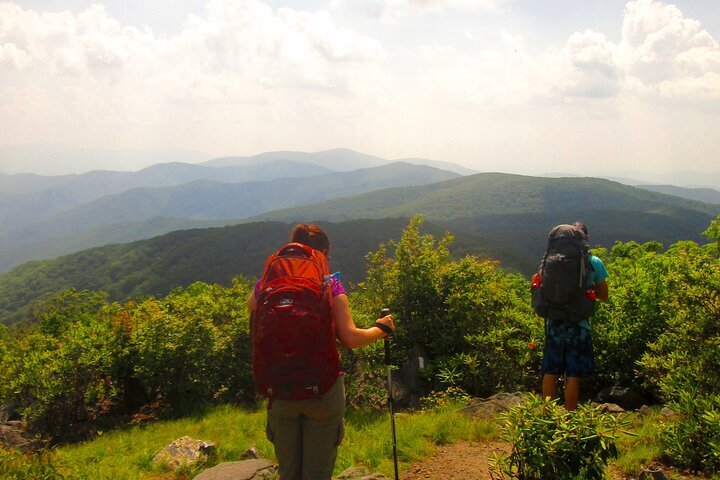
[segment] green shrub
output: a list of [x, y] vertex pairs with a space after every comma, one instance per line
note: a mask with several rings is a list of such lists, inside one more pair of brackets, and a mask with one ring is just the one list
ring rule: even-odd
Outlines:
[[697, 390], [699, 394], [708, 394], [720, 391], [720, 308], [720, 261], [708, 247], [703, 248], [691, 242], [679, 242], [670, 248], [666, 254], [671, 260], [672, 267], [667, 274], [666, 295], [659, 301], [666, 321], [665, 329], [656, 336], [649, 337], [648, 349], [638, 362], [641, 373], [647, 383], [656, 387], [667, 402], [676, 399], [679, 392]]
[[231, 288], [199, 283], [174, 291], [163, 299], [148, 298], [123, 305], [105, 303], [105, 294], [70, 290], [52, 299], [41, 308], [35, 325], [15, 332], [6, 339], [0, 338], [0, 403], [8, 402], [16, 405], [30, 426], [37, 431], [57, 437], [77, 429], [67, 427], [75, 423], [107, 419], [114, 415], [132, 413], [145, 403], [158, 401], [177, 410], [215, 401], [232, 401], [252, 399], [254, 395], [251, 374], [249, 326], [245, 302], [251, 287], [248, 281], [236, 279]]
[[379, 250], [368, 255], [368, 276], [353, 301], [363, 312], [378, 312], [384, 305], [392, 309], [397, 329], [395, 363], [402, 363], [415, 346], [421, 346], [431, 361], [425, 372], [433, 389], [442, 390], [450, 386], [458, 387], [472, 394], [486, 396], [501, 390], [532, 388], [538, 383], [541, 353], [533, 344], [542, 335], [542, 323], [530, 310], [528, 285], [521, 276], [504, 274], [494, 262], [467, 256], [458, 260], [451, 259], [447, 248], [453, 237], [448, 236], [436, 242], [431, 235], [420, 234], [423, 217], [415, 216], [398, 241], [381, 246]]
[[40, 313], [38, 328], [25, 330], [8, 341], [6, 359], [0, 367], [0, 374], [5, 380], [0, 387], [0, 399], [14, 401], [32, 428], [53, 434], [62, 434], [68, 424], [96, 419], [116, 409], [121, 401], [121, 386], [127, 373], [127, 329], [119, 313], [119, 306], [106, 304], [102, 295], [70, 290], [52, 299]]
[[[608, 281], [610, 295], [608, 301], [600, 303], [593, 321], [594, 343], [598, 387], [609, 386], [619, 386], [632, 387], [638, 391], [643, 386], [637, 374], [637, 362], [647, 350], [648, 341], [657, 338], [665, 328], [666, 320], [661, 303], [667, 288], [667, 275], [669, 268], [668, 255], [659, 253], [662, 246], [655, 241], [640, 245], [635, 242], [617, 243], [608, 254], [605, 250], [597, 250], [593, 252], [602, 259], [611, 274]], [[647, 393], [652, 395], [656, 393], [651, 385], [645, 385]]]
[[249, 323], [245, 301], [250, 291], [249, 283], [236, 280], [230, 289], [215, 285], [210, 285], [198, 282], [184, 289], [176, 289], [163, 299], [149, 298], [141, 301], [130, 310], [133, 327], [130, 344], [133, 354], [134, 375], [154, 397], [168, 403], [172, 408], [181, 410], [215, 400], [247, 400], [254, 396], [251, 374]]
[[551, 479], [562, 480], [581, 479], [590, 480], [606, 478], [605, 469], [609, 460], [619, 455], [615, 443], [625, 422], [613, 416], [600, 413], [597, 408], [582, 403], [576, 411], [568, 412], [554, 401], [543, 400], [539, 396], [531, 395], [526, 402], [510, 409], [503, 417], [503, 438], [512, 445], [511, 453], [494, 456], [491, 461], [491, 472], [495, 478], [508, 478], [526, 480], [536, 479], [541, 480]]
[[661, 437], [664, 448], [664, 455], [676, 466], [704, 472], [711, 475], [720, 473], [720, 394], [706, 395], [698, 395], [696, 391], [692, 390], [678, 393], [678, 399], [669, 405], [680, 416], [677, 420], [666, 423], [661, 430]]
[[64, 480], [64, 476], [58, 472], [52, 455], [47, 453], [34, 454], [28, 453], [22, 453], [16, 450], [7, 448], [0, 446], [0, 478], [7, 480], [25, 480], [29, 479], [38, 480]]

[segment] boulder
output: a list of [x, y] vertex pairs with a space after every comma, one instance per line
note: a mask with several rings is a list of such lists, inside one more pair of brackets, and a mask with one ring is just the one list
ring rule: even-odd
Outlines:
[[672, 421], [676, 420], [681, 417], [680, 416], [679, 414], [670, 408], [666, 406], [664, 406], [661, 410], [661, 414], [665, 420]]
[[208, 461], [208, 457], [214, 453], [215, 449], [215, 444], [211, 442], [192, 439], [189, 437], [185, 436], [176, 440], [167, 446], [154, 457], [152, 461], [153, 464], [165, 464], [172, 470], [176, 470], [184, 466], [204, 465]]
[[487, 398], [472, 398], [466, 407], [462, 409], [462, 412], [475, 416], [492, 418], [525, 401], [525, 395], [519, 391], [514, 393], [499, 393]]
[[660, 469], [656, 468], [644, 468], [641, 472], [640, 477], [639, 475], [639, 480], [668, 480], [664, 473]]
[[627, 412], [623, 408], [616, 404], [612, 403], [606, 403], [596, 406], [602, 413], [619, 414]]
[[603, 389], [597, 394], [597, 403], [612, 403], [618, 405], [626, 410], [637, 410], [648, 403], [644, 397], [636, 392], [628, 388], [608, 387]]
[[409, 351], [409, 357], [399, 370], [400, 378], [402, 382], [409, 390], [413, 394], [419, 396], [423, 394], [425, 389], [425, 382], [422, 377], [422, 373], [428, 366], [428, 357], [422, 346], [416, 345]]
[[38, 450], [46, 446], [45, 441], [26, 432], [22, 421], [10, 421], [0, 425], [0, 446], [3, 446], [22, 451], [33, 451]]
[[231, 462], [225, 462], [205, 470], [193, 478], [196, 480], [274, 480], [278, 478], [277, 472], [277, 468], [271, 461], [264, 459], [250, 459], [246, 460]]
[[0, 405], [0, 424], [3, 424], [9, 421], [21, 419], [18, 413], [18, 405], [14, 402], [8, 402]]
[[251, 446], [241, 455], [241, 460], [254, 459], [259, 459], [261, 458], [259, 453], [256, 448], [257, 447]]
[[412, 395], [408, 387], [404, 384], [398, 371], [396, 370], [391, 371], [392, 381], [392, 393], [395, 407], [400, 408], [410, 406], [412, 403]]

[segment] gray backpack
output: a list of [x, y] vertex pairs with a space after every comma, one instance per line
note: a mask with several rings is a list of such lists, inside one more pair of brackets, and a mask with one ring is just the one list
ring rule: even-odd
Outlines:
[[532, 284], [532, 306], [538, 315], [549, 320], [577, 322], [590, 317], [594, 314], [595, 300], [586, 294], [589, 287], [589, 276], [591, 270], [589, 248], [587, 235], [578, 227], [564, 224], [554, 227], [549, 233], [546, 251], [541, 262], [539, 271]]

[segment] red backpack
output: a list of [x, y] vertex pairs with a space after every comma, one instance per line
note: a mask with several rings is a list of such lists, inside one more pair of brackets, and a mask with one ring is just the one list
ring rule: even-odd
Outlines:
[[289, 243], [266, 260], [252, 321], [253, 377], [257, 391], [270, 399], [300, 400], [318, 397], [330, 389], [339, 376], [339, 354], [336, 343], [335, 325], [332, 314], [332, 299], [329, 267], [325, 254], [300, 243]]

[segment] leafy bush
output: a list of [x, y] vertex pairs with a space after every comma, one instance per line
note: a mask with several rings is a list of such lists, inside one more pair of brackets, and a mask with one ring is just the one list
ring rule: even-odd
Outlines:
[[105, 304], [103, 295], [71, 290], [52, 299], [40, 313], [38, 328], [17, 336], [7, 345], [6, 360], [0, 368], [0, 375], [7, 379], [0, 387], [0, 399], [13, 400], [29, 423], [38, 429], [55, 434], [60, 434], [66, 425], [100, 417], [117, 407], [120, 400], [121, 385], [127, 370], [127, 329], [118, 315], [119, 306]]
[[720, 473], [720, 394], [706, 395], [697, 395], [696, 391], [691, 390], [679, 393], [678, 399], [670, 404], [671, 408], [681, 417], [664, 425], [661, 432], [665, 456], [674, 464], [682, 468], [687, 468], [712, 474]]
[[610, 298], [599, 307], [593, 322], [598, 387], [618, 385], [643, 390], [652, 397], [673, 398], [676, 392], [698, 385], [703, 392], [717, 391], [720, 387], [720, 328], [717, 321], [720, 311], [720, 262], [713, 252], [713, 244], [702, 248], [693, 242], [677, 242], [664, 252], [656, 241], [640, 245], [634, 242], [616, 244], [609, 253], [603, 250], [595, 251], [602, 258], [611, 274], [609, 280]]
[[666, 321], [665, 329], [658, 335], [649, 339], [648, 350], [639, 361], [640, 370], [647, 383], [656, 386], [666, 400], [677, 399], [680, 392], [697, 390], [701, 395], [720, 391], [720, 293], [720, 261], [711, 250], [712, 245], [702, 248], [691, 242], [678, 242], [665, 253], [673, 260], [666, 279], [668, 285], [663, 299], [659, 301]]
[[619, 385], [640, 388], [640, 382], [637, 377], [636, 363], [647, 350], [648, 341], [656, 338], [664, 330], [666, 321], [661, 309], [661, 301], [665, 294], [668, 267], [665, 255], [660, 254], [661, 245], [655, 242], [640, 245], [634, 242], [616, 244], [608, 254], [603, 249], [594, 251], [605, 263], [610, 273], [608, 281], [610, 293], [608, 300], [599, 305], [593, 323], [597, 378], [601, 386]]
[[24, 480], [28, 479], [39, 480], [62, 480], [65, 478], [56, 468], [53, 457], [49, 454], [45, 453], [36, 454], [24, 453], [11, 449], [0, 446], [0, 478], [7, 480]]
[[134, 355], [134, 374], [149, 391], [152, 397], [163, 400], [177, 410], [215, 399], [235, 400], [252, 398], [254, 394], [251, 377], [249, 325], [245, 302], [250, 288], [247, 282], [235, 281], [231, 289], [197, 282], [184, 289], [177, 289], [161, 300], [150, 298], [139, 302], [130, 312], [132, 322], [136, 325], [131, 334], [130, 346]]
[[530, 395], [525, 403], [512, 407], [503, 417], [504, 427], [503, 439], [511, 443], [511, 453], [495, 455], [491, 460], [491, 471], [494, 479], [508, 478], [526, 480], [536, 479], [541, 480], [550, 479], [565, 480], [578, 479], [593, 480], [606, 478], [605, 469], [609, 460], [618, 456], [615, 442], [626, 422], [610, 415], [602, 414], [596, 408], [582, 403], [576, 411], [568, 412], [554, 401], [544, 400], [535, 395]]
[[36, 325], [17, 332], [1, 342], [0, 353], [4, 358], [0, 365], [0, 403], [9, 402], [16, 405], [30, 425], [38, 431], [57, 436], [73, 430], [66, 427], [74, 423], [99, 420], [115, 414], [129, 413], [145, 404], [158, 401], [175, 409], [221, 400], [232, 401], [252, 399], [254, 395], [251, 376], [249, 326], [245, 302], [251, 287], [248, 281], [237, 279], [230, 288], [199, 283], [174, 291], [163, 299], [148, 298], [122, 306], [106, 303], [104, 294], [70, 290], [52, 299], [39, 311]]
[[447, 249], [453, 237], [448, 236], [436, 242], [432, 236], [421, 234], [422, 216], [415, 216], [397, 243], [393, 242], [368, 255], [369, 267], [367, 281], [360, 285], [360, 293], [352, 299], [363, 311], [377, 312], [383, 305], [392, 308], [397, 329], [397, 346], [401, 352], [397, 361], [402, 362], [414, 346], [419, 345], [426, 351], [431, 363], [428, 370], [435, 390], [454, 385], [474, 395], [490, 395], [499, 389], [510, 390], [534, 387], [539, 378], [540, 352], [534, 349], [534, 340], [541, 336], [542, 322], [531, 312], [526, 282], [521, 276], [503, 274], [494, 262], [469, 256], [453, 261]]

